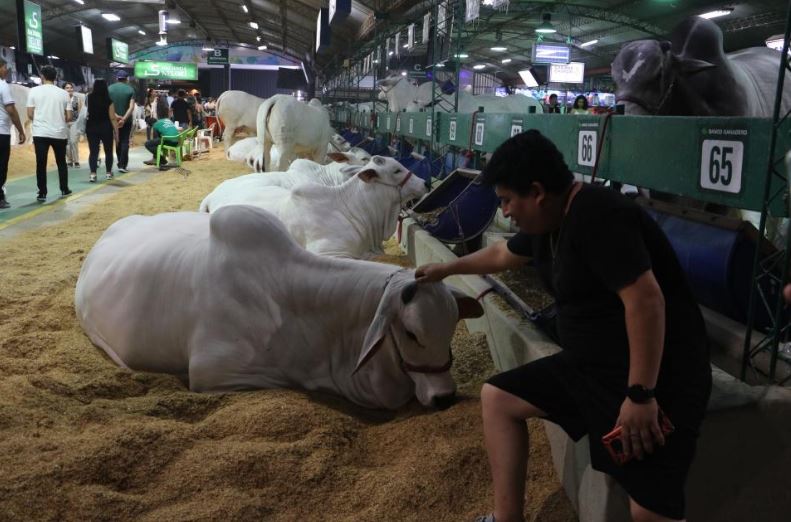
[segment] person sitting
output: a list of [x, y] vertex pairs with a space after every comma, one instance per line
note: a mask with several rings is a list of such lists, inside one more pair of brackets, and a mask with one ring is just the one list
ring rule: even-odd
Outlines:
[[572, 109], [572, 114], [590, 114], [587, 98], [583, 95], [578, 95], [575, 99], [573, 108]]
[[544, 111], [546, 113], [554, 113], [558, 114], [561, 113], [561, 107], [559, 103], [557, 94], [552, 93], [548, 99], [548, 104]]
[[[166, 117], [168, 110], [166, 99], [164, 96], [160, 96], [157, 101], [156, 110], [156, 114], [163, 115], [152, 125], [152, 139], [145, 142], [145, 148], [153, 154], [153, 158], [143, 163], [147, 165], [156, 165], [156, 154], [162, 138], [164, 138], [165, 143], [171, 145], [176, 145], [178, 140], [169, 138], [175, 138], [180, 134], [173, 121]], [[168, 162], [166, 156], [160, 156], [159, 170], [166, 170]]]

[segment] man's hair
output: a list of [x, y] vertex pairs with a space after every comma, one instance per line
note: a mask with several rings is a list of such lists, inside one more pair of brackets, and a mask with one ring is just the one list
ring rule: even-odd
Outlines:
[[549, 96], [550, 99], [554, 97], [555, 98], [557, 99], [558, 95], [557, 97], [557, 94], [553, 93]]
[[177, 94], [179, 97], [183, 97], [186, 96], [186, 91], [183, 89], [179, 89]]
[[47, 65], [40, 68], [40, 73], [43, 78], [48, 81], [55, 81], [57, 74], [57, 70], [51, 66]]
[[541, 183], [548, 192], [561, 193], [573, 183], [574, 178], [557, 147], [537, 130], [532, 129], [508, 139], [496, 149], [483, 172], [483, 182], [492, 186], [496, 185], [513, 190], [523, 197], [530, 193], [532, 183]]

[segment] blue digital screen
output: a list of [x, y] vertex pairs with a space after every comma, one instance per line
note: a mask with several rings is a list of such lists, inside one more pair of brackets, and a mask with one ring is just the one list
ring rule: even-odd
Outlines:
[[532, 59], [533, 63], [558, 63], [567, 64], [570, 60], [570, 48], [565, 46], [544, 44], [537, 43], [533, 47], [533, 52]]

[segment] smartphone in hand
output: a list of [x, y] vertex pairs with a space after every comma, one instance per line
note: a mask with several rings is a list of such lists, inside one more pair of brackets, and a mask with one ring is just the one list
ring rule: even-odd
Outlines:
[[[625, 464], [634, 458], [634, 453], [627, 455], [624, 452], [621, 438], [622, 436], [622, 427], [618, 426], [614, 430], [602, 437], [602, 443], [607, 450], [614, 462], [619, 465]], [[658, 420], [662, 434], [666, 437], [674, 431], [674, 426], [661, 409], [659, 409]]]

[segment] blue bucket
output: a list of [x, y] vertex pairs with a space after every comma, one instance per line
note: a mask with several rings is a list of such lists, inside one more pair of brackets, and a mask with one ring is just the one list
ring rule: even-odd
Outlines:
[[433, 236], [443, 242], [453, 244], [466, 242], [476, 238], [487, 229], [494, 217], [500, 202], [493, 188], [483, 184], [479, 171], [464, 169], [456, 169], [411, 209], [411, 213], [418, 223]]

